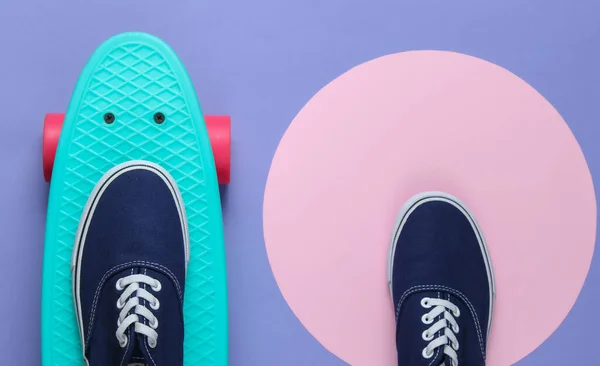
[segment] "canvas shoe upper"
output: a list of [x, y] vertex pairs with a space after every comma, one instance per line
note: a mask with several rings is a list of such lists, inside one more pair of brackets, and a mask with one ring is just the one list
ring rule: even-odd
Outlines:
[[399, 214], [392, 236], [389, 259], [388, 280], [396, 313], [398, 361], [400, 366], [485, 366], [487, 341], [491, 320], [495, 292], [491, 263], [483, 236], [472, 215], [457, 198], [441, 192], [427, 192], [415, 196], [408, 201]]
[[133, 161], [119, 165], [105, 174], [92, 193], [82, 216], [77, 235], [73, 255], [73, 285], [74, 299], [85, 359], [89, 366], [125, 365], [174, 366], [183, 364], [183, 345], [184, 327], [182, 310], [187, 262], [189, 257], [189, 242], [183, 202], [172, 177], [158, 165], [143, 161]]

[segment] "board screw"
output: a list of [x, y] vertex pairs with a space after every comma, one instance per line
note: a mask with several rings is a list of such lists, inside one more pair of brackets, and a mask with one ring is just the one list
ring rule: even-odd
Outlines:
[[114, 114], [109, 112], [104, 115], [104, 119], [105, 123], [110, 124], [111, 124], [115, 121], [115, 117]]
[[154, 114], [154, 121], [158, 124], [162, 124], [165, 120], [165, 115], [162, 113], [160, 112], [158, 112]]

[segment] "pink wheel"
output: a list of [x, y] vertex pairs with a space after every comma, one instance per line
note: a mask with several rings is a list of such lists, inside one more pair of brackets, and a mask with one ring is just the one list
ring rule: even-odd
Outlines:
[[205, 120], [213, 152], [219, 184], [230, 184], [230, 169], [231, 135], [231, 120], [229, 116], [205, 116]]
[[[218, 180], [220, 184], [230, 184], [230, 144], [231, 140], [230, 131], [230, 116], [206, 116], [205, 120], [210, 138], [217, 171]], [[53, 113], [45, 115], [43, 135], [43, 171], [46, 182], [50, 182], [57, 147], [64, 119], [64, 113]]]
[[45, 116], [44, 122], [42, 147], [43, 149], [42, 153], [44, 178], [46, 182], [50, 182], [57, 147], [63, 123], [64, 119], [64, 113], [50, 113]]

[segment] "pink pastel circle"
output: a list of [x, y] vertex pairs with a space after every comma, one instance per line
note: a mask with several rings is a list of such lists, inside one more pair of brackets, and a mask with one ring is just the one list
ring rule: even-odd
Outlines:
[[497, 283], [497, 298], [489, 349], [488, 366], [505, 366], [516, 362], [534, 350], [556, 329], [573, 306], [589, 270], [596, 235], [596, 203], [591, 176], [580, 147], [561, 116], [538, 92], [507, 70], [476, 58], [451, 52], [421, 51], [395, 54], [373, 60], [348, 71], [318, 92], [298, 114], [280, 142], [269, 173], [264, 200], [264, 232], [268, 256], [277, 282], [287, 302], [304, 326], [330, 351], [352, 365], [387, 366], [396, 365], [393, 308], [386, 284], [386, 263], [389, 236], [398, 210], [408, 198], [419, 191], [442, 190], [457, 196], [475, 213], [489, 245]]

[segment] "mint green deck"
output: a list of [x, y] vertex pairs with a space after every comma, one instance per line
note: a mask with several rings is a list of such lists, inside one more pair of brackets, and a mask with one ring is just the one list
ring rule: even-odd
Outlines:
[[[220, 198], [213, 157], [202, 113], [192, 84], [182, 64], [170, 47], [155, 37], [140, 33], [127, 33], [113, 37], [100, 46], [88, 62], [78, 81], [68, 109], [56, 156], [50, 190], [44, 253], [42, 304], [42, 366], [84, 366], [81, 343], [75, 317], [72, 294], [71, 257], [76, 231], [84, 205], [97, 182], [107, 170], [124, 161], [141, 159], [158, 163], [173, 176], [182, 194], [189, 225], [191, 256], [186, 279], [184, 311], [185, 317], [185, 365], [227, 366], [228, 341], [226, 278]], [[153, 121], [153, 114], [160, 111], [166, 115], [166, 121], [159, 125]], [[103, 114], [113, 112], [117, 119], [111, 125], [104, 123]]]

